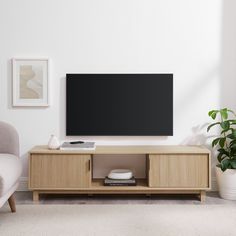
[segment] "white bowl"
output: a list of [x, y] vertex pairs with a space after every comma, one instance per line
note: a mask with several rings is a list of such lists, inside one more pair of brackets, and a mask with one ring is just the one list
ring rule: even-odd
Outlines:
[[131, 179], [133, 176], [133, 174], [131, 170], [127, 169], [115, 169], [111, 171], [110, 172], [108, 176], [108, 178], [113, 179]]

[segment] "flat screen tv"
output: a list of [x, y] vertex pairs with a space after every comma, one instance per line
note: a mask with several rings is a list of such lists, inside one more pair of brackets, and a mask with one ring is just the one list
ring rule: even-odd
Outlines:
[[173, 135], [173, 74], [66, 74], [66, 135], [71, 136], [169, 136]]

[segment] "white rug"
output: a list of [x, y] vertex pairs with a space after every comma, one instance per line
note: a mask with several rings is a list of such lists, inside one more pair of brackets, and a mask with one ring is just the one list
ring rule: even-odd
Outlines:
[[0, 209], [0, 236], [7, 236], [76, 236], [94, 236], [98, 235], [105, 236], [148, 236], [150, 235], [155, 236], [159, 235], [164, 236], [230, 236], [236, 236], [236, 205], [17, 205], [17, 213], [12, 214], [7, 207]]

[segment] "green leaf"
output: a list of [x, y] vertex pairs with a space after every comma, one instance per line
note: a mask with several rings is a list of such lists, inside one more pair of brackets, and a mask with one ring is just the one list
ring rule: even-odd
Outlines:
[[212, 143], [212, 147], [213, 147], [217, 145], [221, 138], [217, 138], [213, 140]]
[[229, 156], [229, 152], [224, 149], [225, 148], [221, 148], [217, 150], [218, 152], [223, 154], [227, 156], [228, 158]]
[[219, 153], [217, 157], [218, 162], [221, 163], [222, 161], [223, 160], [227, 157], [222, 155], [225, 155], [223, 153]]
[[225, 138], [220, 138], [219, 143], [220, 147], [223, 148], [225, 144], [226, 138], [224, 137]]
[[221, 168], [221, 164], [219, 162], [216, 166], [220, 168]]
[[216, 110], [212, 110], [208, 112], [208, 116], [210, 116], [211, 117], [213, 113], [219, 112]]
[[236, 140], [235, 139], [231, 141], [230, 140], [229, 147], [235, 146], [233, 145], [236, 145]]
[[230, 155], [229, 156], [231, 157], [236, 155], [236, 148], [234, 147], [230, 149]]
[[235, 160], [230, 160], [230, 163], [233, 169], [236, 169], [236, 160], [234, 159]]
[[215, 122], [217, 123], [214, 123], [208, 126], [207, 129], [207, 131], [208, 133], [210, 129], [214, 126], [218, 124], [222, 124], [219, 122]]
[[208, 116], [209, 116], [213, 119], [215, 119], [217, 114], [219, 111], [217, 110], [212, 110], [208, 112]]
[[228, 117], [228, 113], [227, 108], [223, 108], [225, 109], [221, 109], [220, 112], [222, 119], [226, 120]]
[[232, 129], [232, 133], [227, 135], [226, 137], [232, 139], [236, 139], [236, 130], [234, 129]]
[[221, 133], [222, 134], [226, 133], [231, 130], [232, 132], [232, 128], [224, 130], [222, 130]]
[[221, 163], [221, 170], [224, 171], [229, 168], [230, 163], [229, 159], [224, 159]]
[[236, 139], [236, 136], [233, 134], [228, 134], [226, 137], [230, 139], [234, 139], [232, 140]]
[[230, 155], [233, 155], [231, 156], [236, 155], [236, 144], [233, 144], [230, 148], [229, 146], [230, 150]]
[[230, 122], [228, 121], [224, 121], [220, 123], [220, 127], [221, 126], [223, 130], [229, 130], [230, 126]]
[[[228, 146], [232, 149], [235, 149], [236, 148], [236, 144], [234, 143], [233, 143]], [[235, 141], [234, 139], [233, 141]]]
[[233, 125], [235, 125], [236, 124], [236, 120], [227, 120]]

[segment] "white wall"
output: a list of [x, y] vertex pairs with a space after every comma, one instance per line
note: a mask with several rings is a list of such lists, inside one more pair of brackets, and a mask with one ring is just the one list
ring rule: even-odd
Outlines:
[[[174, 72], [174, 136], [162, 138], [158, 137], [84, 137], [88, 140], [96, 140], [98, 144], [104, 143], [109, 144], [203, 144], [207, 143], [205, 124], [209, 121], [207, 114], [209, 109], [227, 105], [235, 109], [235, 92], [228, 95], [227, 90], [234, 91], [236, 71], [235, 62], [236, 35], [234, 26], [235, 20], [234, 12], [236, 5], [233, 0], [226, 1], [220, 0], [200, 0], [196, 1], [180, 0], [64, 0], [51, 1], [45, 0], [10, 0], [6, 1], [0, 0], [0, 119], [11, 123], [20, 131], [21, 157], [24, 164], [24, 171], [23, 176], [27, 176], [27, 153], [34, 145], [46, 144], [51, 133], [59, 136], [61, 140], [65, 139], [65, 74], [75, 72]], [[51, 89], [52, 105], [48, 108], [12, 108], [11, 103], [11, 67], [10, 58], [15, 57], [42, 57], [51, 58]], [[223, 83], [227, 74], [228, 84]]]

